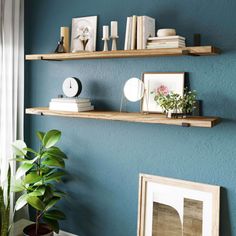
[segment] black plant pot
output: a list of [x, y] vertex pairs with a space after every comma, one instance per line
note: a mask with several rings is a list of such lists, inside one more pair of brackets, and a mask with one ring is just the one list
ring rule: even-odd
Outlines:
[[38, 234], [37, 235], [35, 234], [36, 228], [36, 224], [31, 224], [24, 228], [23, 232], [24, 234], [24, 236], [52, 236], [54, 235], [53, 231], [48, 225], [44, 224], [39, 224]]

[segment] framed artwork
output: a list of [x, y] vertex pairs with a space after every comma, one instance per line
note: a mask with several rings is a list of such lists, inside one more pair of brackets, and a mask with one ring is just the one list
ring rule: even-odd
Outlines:
[[97, 16], [91, 16], [89, 17], [85, 17], [73, 18], [72, 21], [72, 29], [71, 46], [71, 50], [72, 52], [89, 51], [96, 51], [96, 47], [97, 29]]
[[219, 236], [219, 223], [220, 201], [220, 187], [216, 186], [186, 181], [155, 176], [150, 175], [140, 174], [139, 193], [138, 222], [138, 236]]
[[158, 105], [154, 99], [155, 95], [155, 94], [151, 93], [155, 91], [158, 89], [164, 89], [167, 93], [171, 92], [176, 93], [182, 96], [183, 96], [184, 92], [184, 81], [185, 73], [180, 72], [182, 73], [144, 73], [142, 77], [144, 85], [144, 94], [143, 98], [141, 102], [141, 111], [143, 112], [158, 113], [162, 113], [163, 111], [159, 105]]

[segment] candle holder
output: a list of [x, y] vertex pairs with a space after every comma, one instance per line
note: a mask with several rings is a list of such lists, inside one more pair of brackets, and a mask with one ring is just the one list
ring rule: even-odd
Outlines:
[[112, 49], [110, 50], [114, 51], [117, 50], [117, 39], [120, 37], [117, 36], [113, 37], [115, 36], [111, 36], [112, 42]]
[[101, 39], [105, 42], [104, 43], [103, 51], [108, 51], [108, 44], [109, 38], [103, 38]]

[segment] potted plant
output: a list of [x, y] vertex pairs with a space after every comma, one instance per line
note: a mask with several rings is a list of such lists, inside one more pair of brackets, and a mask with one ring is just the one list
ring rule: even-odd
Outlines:
[[154, 99], [159, 106], [160, 104], [160, 106], [166, 114], [166, 117], [169, 118], [186, 117], [186, 115], [191, 114], [191, 113], [195, 107], [196, 101], [196, 91], [190, 91], [189, 92], [187, 88], [185, 88], [183, 97], [179, 95], [179, 94], [171, 92], [168, 91], [167, 87], [163, 86], [158, 87], [155, 91], [151, 92], [154, 96], [155, 94]]
[[8, 236], [10, 228], [9, 226], [10, 214], [10, 196], [11, 178], [11, 169], [9, 165], [7, 180], [7, 185], [6, 198], [6, 202], [5, 204], [4, 197], [4, 187], [2, 186], [0, 186], [0, 235], [3, 236]]
[[59, 148], [54, 145], [60, 140], [61, 132], [57, 130], [51, 130], [45, 133], [41, 132], [37, 132], [37, 136], [40, 142], [40, 146], [38, 151], [28, 148], [24, 142], [19, 140], [14, 143], [13, 146], [14, 152], [17, 157], [16, 160], [21, 163], [16, 173], [16, 178], [13, 191], [18, 192], [23, 192], [16, 202], [15, 210], [18, 210], [28, 204], [35, 209], [35, 223], [26, 227], [23, 232], [25, 236], [49, 236], [53, 235], [53, 231], [57, 233], [59, 232], [59, 227], [58, 220], [66, 219], [64, 214], [54, 206], [64, 197], [65, 193], [57, 189], [55, 182], [60, 182], [65, 173], [64, 169], [65, 167], [65, 160], [67, 157]]

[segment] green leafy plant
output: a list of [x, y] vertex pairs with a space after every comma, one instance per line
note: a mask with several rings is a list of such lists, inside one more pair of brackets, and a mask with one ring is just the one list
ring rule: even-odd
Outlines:
[[64, 197], [65, 193], [57, 189], [56, 182], [61, 182], [62, 178], [65, 174], [65, 160], [68, 157], [59, 148], [54, 145], [60, 140], [61, 132], [57, 130], [51, 130], [46, 133], [41, 132], [37, 132], [37, 136], [40, 142], [40, 146], [38, 151], [28, 148], [24, 142], [19, 140], [13, 144], [13, 148], [16, 156], [17, 156], [16, 161], [20, 162], [21, 164], [16, 173], [16, 179], [14, 184], [13, 191], [18, 192], [23, 192], [16, 202], [15, 210], [19, 210], [27, 204], [31, 206], [36, 210], [35, 227], [35, 233], [37, 236], [41, 222], [48, 224], [57, 234], [59, 231], [59, 225], [58, 221], [65, 219], [64, 213], [55, 207], [56, 203]]
[[5, 204], [4, 197], [4, 187], [1, 186], [0, 189], [0, 220], [1, 224], [0, 233], [1, 236], [8, 236], [10, 227], [9, 228], [10, 214], [10, 196], [11, 178], [11, 169], [9, 165], [7, 183], [6, 199], [6, 203]]
[[185, 88], [183, 97], [176, 93], [170, 92], [169, 92], [167, 88], [163, 85], [159, 87], [154, 91], [150, 93], [155, 95], [154, 99], [158, 105], [162, 108], [164, 112], [169, 113], [167, 112], [179, 113], [188, 114], [192, 112], [195, 107], [196, 103], [196, 98], [197, 96], [196, 91], [190, 91], [189, 92], [187, 88]]

